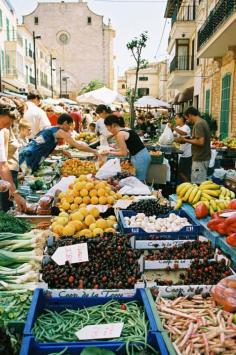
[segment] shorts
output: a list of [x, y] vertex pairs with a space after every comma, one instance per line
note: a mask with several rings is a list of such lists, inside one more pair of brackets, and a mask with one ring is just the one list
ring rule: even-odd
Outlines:
[[191, 182], [199, 184], [207, 180], [207, 172], [209, 165], [210, 161], [194, 161], [193, 160], [192, 165]]

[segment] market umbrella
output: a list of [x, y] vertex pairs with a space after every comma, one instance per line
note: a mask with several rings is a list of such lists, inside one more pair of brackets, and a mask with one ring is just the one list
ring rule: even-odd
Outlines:
[[65, 98], [61, 98], [57, 101], [70, 105], [78, 105], [78, 103], [77, 102], [70, 99]]
[[167, 102], [157, 99], [151, 96], [143, 96], [143, 97], [139, 99], [135, 102], [135, 106], [144, 107], [164, 107], [169, 108], [170, 106]]
[[125, 97], [121, 95], [117, 92], [113, 90], [111, 90], [105, 87], [98, 89], [84, 94], [77, 97], [77, 101], [80, 103], [89, 103], [97, 105], [100, 104], [106, 104], [108, 105], [113, 103], [114, 102], [125, 102]]

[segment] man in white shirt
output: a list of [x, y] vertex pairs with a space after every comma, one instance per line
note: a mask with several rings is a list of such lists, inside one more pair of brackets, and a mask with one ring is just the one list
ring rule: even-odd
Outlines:
[[32, 133], [31, 138], [32, 138], [36, 135], [43, 129], [51, 126], [51, 124], [49, 120], [45, 111], [44, 111], [39, 107], [41, 103], [41, 97], [40, 95], [37, 91], [33, 91], [28, 93], [27, 99], [26, 106], [27, 104], [27, 109], [24, 115], [24, 119], [26, 119], [30, 124], [32, 128]]
[[[180, 156], [178, 167], [178, 183], [189, 181], [191, 181], [191, 175], [192, 157], [192, 153], [191, 144], [187, 143], [180, 145], [180, 149], [183, 153]], [[175, 116], [176, 121], [176, 125], [173, 129], [176, 134], [177, 138], [175, 140], [177, 143], [179, 137], [190, 137], [191, 133], [190, 127], [186, 124], [186, 120], [183, 114], [179, 113]]]
[[26, 201], [22, 197], [17, 190], [15, 185], [13, 181], [12, 175], [8, 165], [7, 160], [5, 145], [5, 141], [4, 134], [2, 130], [5, 128], [9, 129], [12, 125], [16, 116], [16, 111], [15, 107], [9, 105], [2, 99], [0, 99], [0, 177], [4, 180], [10, 182], [10, 187], [9, 191], [10, 195], [14, 199], [19, 210], [25, 211], [26, 207]]

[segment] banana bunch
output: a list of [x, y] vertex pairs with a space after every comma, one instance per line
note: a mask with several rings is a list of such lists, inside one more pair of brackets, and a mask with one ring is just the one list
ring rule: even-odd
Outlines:
[[177, 187], [176, 193], [178, 198], [177, 200], [176, 209], [181, 207], [183, 202], [189, 203], [195, 208], [199, 202], [204, 202], [208, 208], [210, 214], [219, 211], [226, 209], [230, 200], [235, 198], [235, 193], [226, 188], [215, 183], [210, 180], [204, 182], [199, 185], [188, 183], [190, 182], [183, 183]]

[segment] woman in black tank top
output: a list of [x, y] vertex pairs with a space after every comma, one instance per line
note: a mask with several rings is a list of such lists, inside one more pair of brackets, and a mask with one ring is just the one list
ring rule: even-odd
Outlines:
[[130, 154], [132, 163], [136, 169], [136, 177], [142, 181], [146, 180], [146, 177], [151, 160], [150, 154], [148, 152], [140, 138], [136, 132], [130, 129], [124, 129], [124, 118], [113, 115], [109, 115], [104, 122], [109, 132], [111, 132], [116, 139], [118, 146], [118, 150], [113, 152], [112, 150], [112, 155], [119, 156], [126, 156]]

